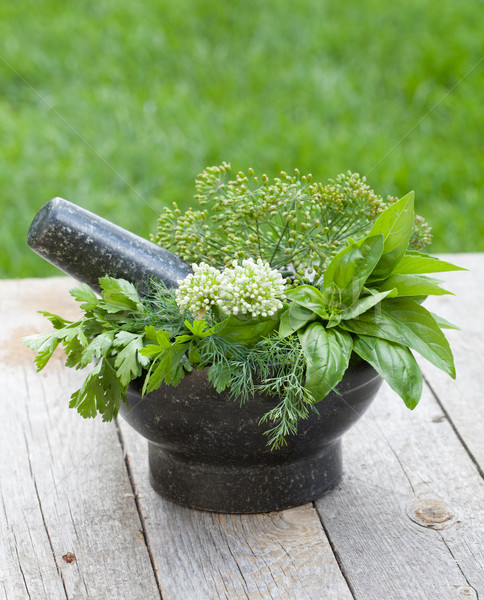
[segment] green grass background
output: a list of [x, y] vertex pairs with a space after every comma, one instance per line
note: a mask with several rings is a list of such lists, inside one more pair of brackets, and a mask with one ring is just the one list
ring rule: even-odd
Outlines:
[[156, 217], [165, 202], [191, 203], [194, 176], [206, 166], [228, 160], [236, 171], [251, 166], [270, 175], [296, 167], [322, 180], [349, 169], [367, 175], [369, 183], [381, 194], [401, 195], [414, 188], [419, 211], [434, 225], [433, 251], [484, 251], [483, 187], [484, 183], [484, 62], [484, 3], [452, 0], [349, 0], [340, 3], [327, 0], [235, 0], [228, 2], [197, 0], [80, 0], [75, 2], [19, 0], [0, 4], [0, 218], [1, 236], [0, 277], [44, 276], [58, 272], [28, 249], [25, 235], [36, 212], [50, 197], [61, 196], [144, 236], [155, 230]]

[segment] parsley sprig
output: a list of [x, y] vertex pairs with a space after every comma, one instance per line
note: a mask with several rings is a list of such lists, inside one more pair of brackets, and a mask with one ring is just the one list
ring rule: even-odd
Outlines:
[[144, 368], [148, 366], [149, 360], [138, 351], [144, 346], [146, 310], [139, 297], [135, 286], [124, 280], [104, 277], [99, 280], [102, 291], [100, 299], [86, 283], [70, 291], [71, 295], [81, 303], [80, 307], [84, 312], [84, 316], [78, 321], [68, 321], [57, 315], [47, 312], [41, 311], [52, 323], [54, 331], [24, 338], [24, 344], [38, 352], [35, 361], [38, 371], [44, 368], [59, 345], [63, 345], [66, 355], [66, 366], [81, 369], [94, 362], [94, 368], [87, 376], [80, 389], [72, 394], [69, 406], [76, 409], [85, 418], [101, 414], [104, 421], [108, 421], [117, 416], [120, 404], [124, 399], [129, 382], [142, 374]]

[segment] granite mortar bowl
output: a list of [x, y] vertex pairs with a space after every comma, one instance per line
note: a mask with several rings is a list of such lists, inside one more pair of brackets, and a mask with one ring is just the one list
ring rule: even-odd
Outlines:
[[271, 425], [259, 425], [260, 418], [276, 404], [275, 399], [259, 394], [242, 405], [230, 399], [228, 392], [217, 393], [208, 381], [207, 368], [191, 372], [175, 387], [165, 385], [143, 397], [141, 393], [143, 379], [133, 381], [127, 393], [128, 408], [123, 404], [120, 410], [122, 417], [149, 442], [150, 483], [159, 494], [182, 505], [205, 510], [230, 513], [254, 513], [285, 509], [315, 500], [338, 484], [342, 476], [342, 461], [341, 436], [366, 410], [381, 385], [381, 378], [371, 366], [363, 361], [352, 361], [337, 389], [316, 405], [318, 413], [312, 411], [307, 419], [300, 421], [297, 435], [288, 436], [286, 446], [271, 452], [264, 432]]

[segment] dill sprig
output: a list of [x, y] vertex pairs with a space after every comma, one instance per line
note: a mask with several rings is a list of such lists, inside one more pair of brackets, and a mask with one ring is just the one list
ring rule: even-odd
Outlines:
[[218, 392], [228, 389], [230, 398], [243, 404], [253, 398], [255, 394], [263, 394], [274, 399], [275, 406], [261, 417], [260, 424], [269, 423], [273, 426], [264, 432], [272, 449], [276, 449], [287, 443], [287, 436], [296, 435], [299, 420], [308, 418], [310, 408], [314, 410], [314, 399], [305, 388], [306, 362], [298, 337], [294, 335], [284, 338], [277, 333], [269, 337], [263, 338], [251, 347], [227, 341], [216, 335], [205, 338], [199, 348], [202, 359], [201, 364], [211, 365], [208, 374], [209, 380]]
[[[303, 175], [296, 169], [293, 176], [283, 172], [271, 181], [265, 174], [259, 177], [250, 168], [247, 174], [240, 172], [230, 180], [230, 164], [224, 162], [221, 166], [208, 167], [197, 177], [195, 198], [201, 209], [191, 207], [183, 214], [175, 203], [172, 208], [166, 207], [159, 218], [157, 232], [151, 240], [191, 263], [205, 262], [220, 269], [234, 259], [259, 258], [297, 283], [318, 283], [329, 261], [351, 238], [360, 239], [367, 234], [376, 218], [397, 199], [389, 196], [385, 199], [376, 193], [359, 174], [350, 172], [341, 174], [325, 183], [315, 182], [310, 174]], [[431, 242], [430, 228], [423, 218], [416, 216], [410, 247], [419, 251]]]
[[268, 442], [272, 449], [276, 449], [287, 443], [287, 436], [297, 434], [297, 428], [299, 420], [307, 418], [311, 409], [315, 410], [314, 399], [304, 386], [306, 374], [306, 360], [298, 336], [294, 335], [285, 338], [277, 333], [269, 338], [263, 338], [251, 350], [250, 355], [251, 365], [256, 376], [261, 381], [255, 387], [255, 391], [273, 397], [277, 402], [276, 406], [263, 416], [260, 423], [270, 423], [274, 425], [264, 433], [268, 436]]

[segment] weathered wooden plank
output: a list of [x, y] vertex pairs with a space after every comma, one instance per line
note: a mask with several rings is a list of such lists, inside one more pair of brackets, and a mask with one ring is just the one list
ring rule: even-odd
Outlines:
[[[455, 313], [464, 296], [458, 290], [459, 298], [439, 298], [433, 309], [464, 328], [463, 332], [449, 332], [460, 377], [454, 382], [425, 363], [422, 367], [439, 401], [426, 389], [421, 405], [411, 414], [394, 394], [385, 389], [368, 415], [345, 437], [345, 480], [341, 486], [316, 503], [353, 595], [342, 576], [313, 509], [309, 506], [267, 515], [218, 515], [181, 508], [157, 496], [148, 486], [145, 441], [121, 424], [154, 559], [158, 568], [164, 599], [251, 598], [410, 598], [476, 598], [484, 593], [484, 496], [482, 480], [469, 454], [482, 466], [482, 375], [478, 359], [482, 346], [482, 323], [470, 316], [480, 314], [473, 300]], [[1, 351], [4, 416], [2, 425], [0, 475], [0, 589], [6, 598], [12, 598], [159, 597], [115, 433], [109, 425], [83, 421], [66, 407], [67, 397], [81, 374], [68, 371], [59, 363], [43, 375], [33, 375], [32, 353], [11, 340], [47, 325], [35, 312], [39, 307], [64, 313], [73, 309], [65, 294], [72, 281], [63, 279], [0, 283], [1, 298], [11, 298], [10, 304], [2, 301], [3, 330]], [[451, 258], [473, 269], [473, 277], [460, 273], [444, 275], [456, 289], [470, 289], [465, 297], [479, 298], [484, 286], [483, 255]], [[70, 551], [77, 555], [77, 562], [66, 563], [61, 556]], [[24, 293], [38, 283], [35, 293]], [[465, 372], [470, 380], [464, 385], [462, 378]], [[94, 488], [96, 501], [89, 499]], [[467, 454], [458, 435], [468, 448]]]
[[318, 598], [345, 600], [353, 598], [345, 581], [322, 529], [316, 512], [311, 504], [280, 512], [256, 515], [227, 515], [188, 509], [174, 504], [157, 495], [151, 488], [148, 480], [147, 447], [145, 441], [125, 423], [120, 424], [140, 502], [145, 518], [145, 525], [159, 573], [164, 600], [264, 599], [311, 600]]
[[26, 334], [48, 329], [49, 324], [34, 311], [41, 308], [73, 317], [78, 312], [67, 292], [74, 282], [66, 277], [42, 280], [0, 281], [2, 322], [0, 334], [2, 369], [0, 373], [3, 406], [2, 433], [0, 440], [1, 471], [0, 524], [0, 587], [6, 599], [109, 598], [160, 598], [159, 591], [141, 528], [139, 516], [115, 426], [84, 420], [67, 408], [69, 396], [84, 374], [65, 369], [60, 359], [41, 374], [34, 374], [33, 353], [21, 345], [19, 338]]
[[317, 502], [317, 507], [332, 544], [336, 547], [342, 567], [357, 599], [430, 599], [482, 598], [484, 593], [484, 482], [428, 388], [424, 390], [422, 401], [414, 412], [408, 411], [398, 397], [386, 385], [368, 413], [344, 438], [345, 477], [341, 485]]
[[459, 326], [461, 331], [448, 330], [446, 334], [455, 355], [457, 376], [456, 382], [447, 377], [442, 377], [440, 372], [432, 365], [422, 361], [421, 365], [425, 376], [470, 453], [480, 466], [481, 472], [484, 472], [484, 404], [483, 400], [484, 372], [482, 359], [484, 340], [483, 296], [484, 292], [484, 254], [461, 254], [444, 257], [463, 267], [468, 268], [470, 272], [454, 272], [442, 274], [441, 279], [445, 280], [444, 286], [457, 296], [444, 296], [429, 299], [426, 304], [433, 311]]

